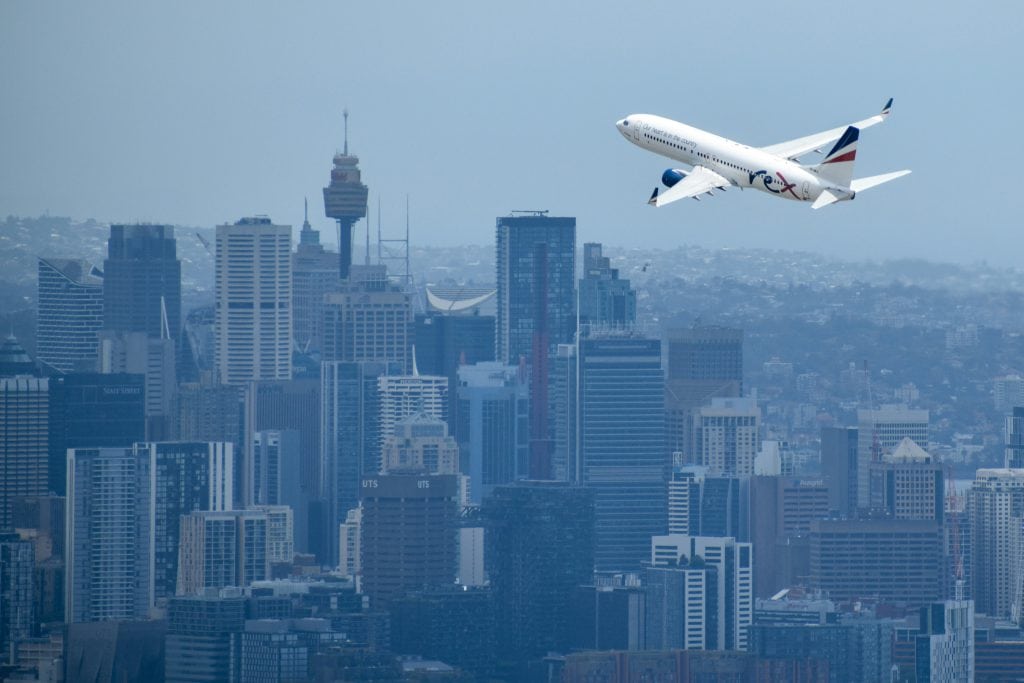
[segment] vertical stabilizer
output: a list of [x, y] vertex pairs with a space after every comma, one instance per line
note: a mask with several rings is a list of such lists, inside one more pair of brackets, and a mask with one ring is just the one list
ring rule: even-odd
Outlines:
[[849, 126], [826, 157], [815, 169], [819, 176], [844, 188], [849, 187], [852, 181], [857, 144], [859, 137], [859, 128]]

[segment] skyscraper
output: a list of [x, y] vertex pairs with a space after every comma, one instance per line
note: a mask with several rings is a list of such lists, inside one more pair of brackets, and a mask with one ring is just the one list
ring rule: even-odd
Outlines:
[[40, 362], [60, 372], [91, 371], [95, 366], [97, 347], [97, 334], [103, 324], [103, 273], [91, 263], [82, 260], [50, 259], [38, 258], [38, 272], [37, 357]]
[[67, 524], [65, 600], [65, 617], [67, 622], [145, 619], [153, 602], [152, 565], [150, 561], [152, 511], [149, 503], [152, 492], [151, 461], [129, 448], [77, 448], [69, 450], [67, 466]]
[[136, 374], [145, 376], [144, 386], [146, 429], [146, 438], [154, 441], [172, 438], [175, 431], [176, 360], [175, 341], [168, 337], [153, 337], [142, 331], [120, 332], [104, 329], [99, 334], [98, 371], [105, 374], [118, 373]]
[[380, 430], [381, 442], [394, 433], [395, 425], [401, 420], [421, 412], [440, 420], [447, 421], [448, 394], [449, 390], [447, 376], [414, 375], [384, 375], [378, 378], [380, 401]]
[[348, 114], [347, 109], [344, 113], [345, 125], [345, 139], [343, 152], [334, 156], [330, 184], [323, 191], [326, 217], [335, 219], [338, 225], [339, 263], [338, 275], [341, 280], [349, 279], [352, 262], [352, 229], [355, 223], [367, 215], [367, 205], [368, 189], [361, 181], [361, 173], [358, 166], [359, 160], [357, 156], [349, 154], [347, 127]]
[[152, 473], [152, 491], [149, 514], [153, 527], [151, 545], [153, 556], [153, 599], [158, 602], [174, 595], [177, 581], [181, 523], [181, 517], [197, 510], [218, 511], [230, 510], [232, 506], [234, 454], [232, 444], [221, 442], [159, 442], [134, 445], [136, 457], [149, 459], [148, 471]]
[[496, 362], [486, 362], [473, 365], [461, 365], [458, 370], [456, 433], [463, 462], [461, 471], [470, 477], [470, 500], [477, 505], [496, 486], [513, 482], [519, 473], [525, 473], [529, 443], [529, 391], [527, 378], [521, 369]]
[[858, 409], [858, 470], [857, 503], [858, 508], [867, 508], [870, 504], [870, 463], [881, 459], [883, 453], [893, 451], [905, 437], [909, 437], [923, 448], [928, 448], [928, 430], [929, 414], [927, 410], [914, 410], [894, 405], [884, 405], [877, 409]]
[[1012, 413], [1005, 418], [1005, 453], [1004, 468], [1024, 468], [1024, 407], [1012, 407]]
[[498, 618], [498, 658], [515, 670], [529, 660], [542, 657], [551, 651], [565, 651], [572, 640], [571, 601], [576, 587], [592, 581], [594, 562], [594, 518], [593, 497], [589, 490], [559, 482], [524, 482], [495, 488], [490, 496], [484, 499], [482, 515], [486, 528], [485, 555]]
[[[748, 642], [748, 630], [753, 621], [753, 551], [750, 543], [741, 543], [730, 537], [665, 535], [652, 537], [650, 541], [650, 559], [652, 568], [646, 575], [660, 591], [648, 595], [648, 626], [655, 625], [654, 634], [648, 629], [648, 647], [719, 650], [745, 650]], [[659, 576], [658, 569], [677, 567], [682, 576]], [[672, 603], [659, 609], [658, 604], [661, 599]], [[671, 629], [662, 620], [670, 620], [675, 624]], [[678, 604], [686, 598], [686, 605]], [[665, 635], [672, 636], [666, 642]]]
[[973, 549], [973, 594], [977, 611], [996, 617], [1004, 618], [1024, 611], [1024, 485], [1024, 469], [978, 469], [971, 491], [970, 500], [971, 537]]
[[445, 422], [424, 412], [420, 412], [395, 422], [393, 429], [393, 433], [384, 437], [382, 458], [383, 472], [408, 471], [419, 471], [425, 473], [448, 474], [459, 475], [459, 450], [455, 439], [448, 434], [448, 427]]
[[66, 489], [67, 463], [67, 451], [71, 448], [130, 448], [134, 443], [145, 441], [144, 380], [143, 375], [80, 373], [51, 378], [49, 384], [49, 489], [59, 495], [64, 495]]
[[830, 508], [845, 517], [852, 517], [856, 514], [858, 497], [857, 490], [859, 480], [858, 471], [858, 429], [846, 427], [828, 427], [821, 430], [821, 467], [829, 488]]
[[975, 613], [973, 600], [950, 600], [921, 607], [920, 614], [921, 632], [916, 636], [915, 659], [916, 680], [922, 682], [975, 681]]
[[389, 282], [385, 265], [353, 266], [346, 283], [336, 292], [328, 294], [324, 306], [324, 360], [356, 362], [363, 361], [398, 362], [402, 372], [412, 372], [412, 348], [414, 325], [411, 299], [409, 293]]
[[241, 384], [251, 380], [291, 380], [292, 323], [291, 226], [275, 225], [266, 217], [242, 218], [233, 225], [217, 226], [215, 280], [216, 300], [215, 325], [216, 358], [215, 369], [218, 381], [223, 384]]
[[12, 515], [14, 499], [20, 497], [45, 495], [49, 489], [48, 468], [49, 382], [46, 378], [21, 377], [0, 378], [0, 530], [12, 528]]
[[736, 398], [743, 394], [743, 331], [738, 329], [712, 326], [694, 326], [693, 328], [669, 331], [666, 342], [668, 365], [665, 400], [667, 413], [667, 446], [671, 453], [681, 452], [688, 464], [698, 464], [693, 435], [695, 411], [714, 398]]
[[304, 352], [313, 352], [322, 350], [324, 317], [323, 309], [325, 295], [338, 288], [339, 280], [338, 261], [336, 255], [326, 251], [320, 243], [320, 232], [312, 229], [308, 221], [308, 205], [298, 244], [292, 258], [293, 294], [292, 302], [293, 318], [293, 334], [296, 348]]
[[360, 548], [363, 592], [369, 597], [372, 609], [384, 608], [391, 599], [409, 591], [452, 586], [455, 581], [457, 570], [457, 521], [459, 514], [459, 484], [456, 475], [404, 474], [387, 474], [364, 478], [361, 487], [361, 501], [362, 511]]
[[907, 436], [893, 452], [882, 455], [880, 461], [870, 463], [870, 510], [894, 519], [921, 519], [933, 521], [940, 525], [944, 522], [944, 503], [945, 491], [942, 465], [933, 461], [932, 457]]
[[181, 517], [181, 535], [176, 594], [181, 595], [198, 595], [208, 588], [222, 588], [230, 586], [245, 587], [256, 581], [267, 579], [270, 574], [270, 558], [268, 552], [268, 532], [269, 520], [266, 511], [258, 509], [216, 511], [195, 511]]
[[650, 537], [667, 531], [666, 490], [669, 464], [664, 449], [664, 386], [660, 341], [634, 336], [581, 339], [579, 407], [580, 447], [582, 466], [582, 484], [593, 491], [595, 510], [595, 557], [597, 570], [637, 570], [648, 553]]
[[579, 282], [579, 320], [581, 328], [627, 328], [636, 322], [636, 290], [632, 289], [628, 279], [620, 279], [618, 269], [611, 268], [609, 258], [602, 255], [602, 245], [598, 243], [585, 243], [583, 249], [583, 277]]
[[164, 225], [137, 224], [133, 225], [111, 225], [108, 243], [108, 255], [104, 263], [103, 291], [104, 307], [104, 329], [120, 332], [143, 332], [154, 339], [167, 338], [177, 342], [181, 328], [181, 264], [176, 254], [176, 244], [173, 227]]
[[697, 409], [694, 418], [694, 440], [699, 463], [713, 473], [749, 476], [754, 474], [754, 460], [760, 448], [760, 410], [752, 398], [735, 398], [731, 399], [713, 398], [710, 405]]
[[323, 427], [322, 436], [322, 495], [328, 506], [326, 526], [326, 547], [330, 549], [329, 563], [334, 564], [338, 559], [337, 534], [338, 525], [345, 521], [348, 511], [358, 506], [361, 478], [379, 473], [381, 435], [380, 426], [380, 394], [378, 378], [400, 367], [382, 362], [324, 362], [321, 367], [322, 387], [321, 423]]
[[0, 658], [7, 658], [12, 649], [12, 645], [15, 640], [31, 637], [36, 624], [34, 606], [33, 577], [34, 571], [34, 556], [32, 543], [20, 539], [18, 535], [0, 532], [0, 654]]
[[496, 222], [497, 306], [496, 359], [508, 364], [516, 364], [521, 356], [532, 361], [536, 312], [542, 302], [546, 308], [546, 330], [548, 353], [553, 353], [558, 343], [573, 343], [576, 325], [574, 290], [575, 244], [576, 220], [571, 217], [551, 217], [543, 212], [523, 212], [498, 218]]

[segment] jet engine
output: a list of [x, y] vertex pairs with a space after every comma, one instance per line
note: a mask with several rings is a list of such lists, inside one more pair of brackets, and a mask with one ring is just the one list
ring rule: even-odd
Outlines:
[[678, 169], [666, 169], [663, 174], [661, 180], [666, 187], [671, 188], [684, 178], [687, 176], [686, 172]]

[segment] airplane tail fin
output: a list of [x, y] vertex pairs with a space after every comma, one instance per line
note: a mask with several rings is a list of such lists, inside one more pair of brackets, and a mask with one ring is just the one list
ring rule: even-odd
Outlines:
[[849, 187], [852, 180], [857, 144], [859, 137], [859, 129], [853, 126], [849, 126], [822, 162], [815, 167], [818, 175], [842, 187]]

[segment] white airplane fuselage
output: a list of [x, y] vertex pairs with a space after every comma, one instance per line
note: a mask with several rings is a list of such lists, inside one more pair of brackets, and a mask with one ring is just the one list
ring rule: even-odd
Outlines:
[[812, 169], [790, 160], [670, 119], [650, 114], [633, 114], [616, 123], [621, 134], [632, 143], [644, 149], [690, 166], [702, 166], [726, 178], [735, 187], [756, 189], [789, 200], [814, 202], [827, 189], [851, 199], [854, 193], [848, 188], [839, 187], [821, 177]]

